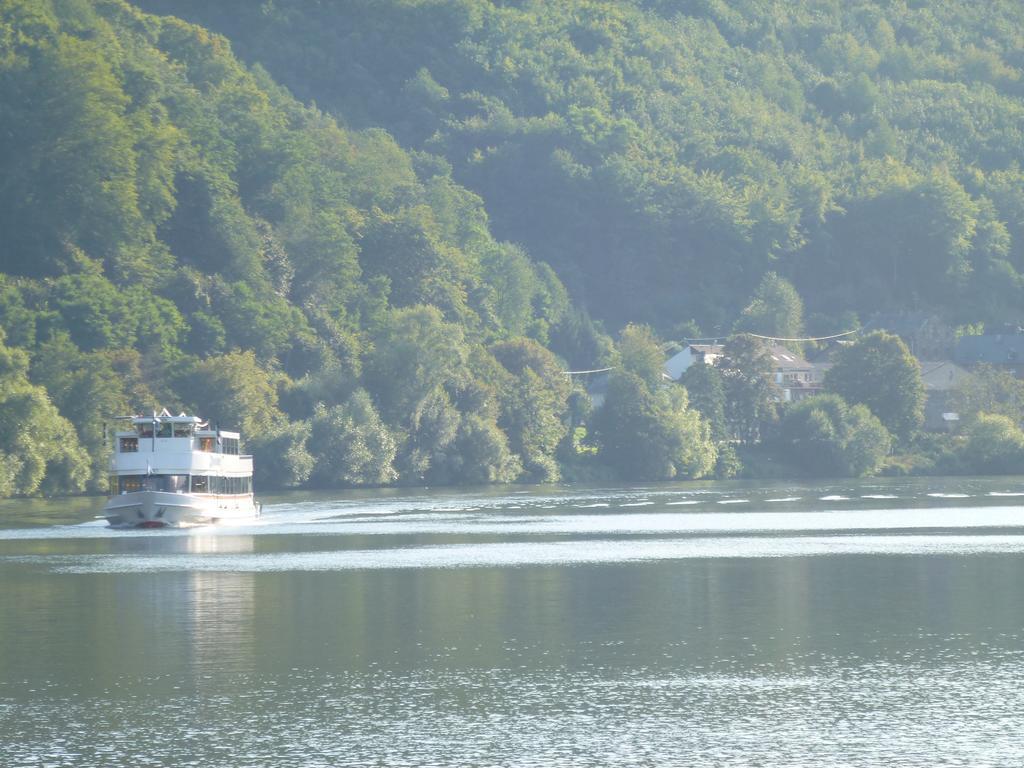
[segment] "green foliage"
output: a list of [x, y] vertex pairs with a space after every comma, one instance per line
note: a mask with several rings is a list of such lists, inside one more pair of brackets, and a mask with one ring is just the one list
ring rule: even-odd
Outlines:
[[562, 365], [552, 353], [530, 339], [517, 339], [495, 345], [490, 351], [506, 371], [499, 386], [501, 409], [498, 424], [508, 436], [511, 449], [519, 457], [528, 478], [542, 482], [559, 480], [560, 473], [556, 457], [558, 446], [568, 433], [568, 400], [571, 387]]
[[1024, 426], [1024, 380], [1018, 379], [1011, 372], [983, 364], [974, 369], [969, 377], [954, 390], [949, 405], [950, 409], [958, 413], [963, 423], [969, 423], [981, 414], [1002, 415], [1012, 420], [1017, 426]]
[[278, 406], [278, 397], [275, 377], [262, 366], [250, 350], [209, 358], [197, 363], [182, 373], [177, 382], [177, 388], [193, 412], [202, 414], [212, 422], [226, 429], [239, 429], [247, 439], [260, 439], [263, 434], [273, 432], [285, 419]]
[[786, 339], [800, 338], [803, 334], [803, 304], [796, 290], [791, 283], [773, 272], [769, 272], [764, 276], [749, 305], [742, 311], [735, 330]]
[[442, 460], [434, 464], [432, 476], [440, 482], [471, 484], [498, 483], [509, 483], [518, 479], [523, 471], [521, 460], [510, 450], [508, 439], [493, 420], [474, 414], [466, 414], [461, 420], [450, 451], [446, 452]]
[[611, 378], [604, 406], [594, 415], [594, 429], [602, 460], [623, 478], [649, 480], [680, 478], [701, 478], [714, 470], [717, 455], [708, 425], [697, 412], [689, 409], [685, 389], [674, 385], [661, 386], [652, 390], [636, 373], [618, 370]]
[[35, 351], [31, 367], [31, 380], [44, 387], [60, 414], [71, 422], [90, 461], [89, 491], [106, 490], [110, 447], [105, 435], [104, 425], [110, 417], [126, 415], [136, 412], [132, 404], [153, 402], [153, 398], [142, 381], [139, 355], [135, 350], [83, 352], [76, 348], [67, 334], [62, 332], [55, 335]]
[[905, 441], [922, 425], [925, 393], [920, 374], [920, 366], [900, 337], [883, 332], [875, 332], [859, 338], [856, 342], [838, 349], [834, 356], [834, 365], [825, 376], [825, 388], [839, 395], [850, 403], [863, 403], [874, 413], [894, 436]]
[[387, 484], [397, 479], [398, 475], [393, 466], [396, 455], [396, 441], [379, 416], [367, 392], [357, 389], [344, 404], [327, 408], [323, 406], [318, 407], [312, 421], [310, 444], [315, 461], [311, 478], [316, 485], [331, 487], [371, 486]]
[[374, 348], [366, 362], [364, 380], [386, 420], [407, 427], [417, 423], [425, 407], [445, 385], [453, 381], [465, 364], [466, 354], [463, 331], [460, 327], [444, 321], [442, 314], [436, 307], [422, 305], [392, 310], [374, 341]]
[[636, 375], [650, 388], [657, 388], [663, 382], [665, 356], [653, 332], [649, 327], [630, 324], [621, 331], [617, 349], [619, 361], [622, 370]]
[[42, 387], [32, 385], [28, 379], [28, 356], [20, 350], [4, 345], [4, 333], [0, 329], [0, 453], [3, 459], [0, 474], [0, 495], [29, 495], [44, 490], [50, 492], [57, 490], [77, 492], [84, 489], [89, 473], [88, 455], [80, 446], [76, 433], [70, 422], [59, 414]]
[[307, 448], [312, 428], [308, 422], [294, 422], [261, 433], [246, 441], [247, 447], [254, 456], [254, 481], [258, 489], [268, 487], [294, 487], [302, 485], [311, 477], [316, 461]]
[[773, 365], [767, 346], [764, 341], [746, 334], [740, 334], [730, 338], [724, 349], [724, 356], [717, 364], [722, 376], [725, 393], [725, 419], [730, 437], [743, 443], [754, 443], [760, 438], [763, 427], [775, 420], [778, 391], [772, 378]]
[[726, 404], [725, 381], [721, 370], [716, 366], [704, 364], [693, 364], [684, 373], [679, 381], [688, 391], [690, 407], [698, 411], [709, 424], [713, 439], [719, 442], [726, 440], [729, 435], [729, 426], [726, 416]]
[[880, 421], [862, 404], [850, 406], [838, 395], [825, 394], [804, 399], [787, 408], [780, 422], [777, 435], [772, 441], [776, 450], [785, 459], [796, 464], [812, 475], [858, 477], [876, 473], [888, 454], [891, 444], [890, 435]]
[[1003, 415], [980, 413], [965, 431], [966, 440], [959, 452], [960, 465], [968, 471], [978, 473], [1018, 474], [1024, 464], [1024, 433], [1011, 418]]
[[[481, 0], [348, 0], [328, 5], [289, 0], [261, 4], [188, 0], [143, 0], [144, 6], [184, 16], [226, 33], [246, 58], [259, 61], [288, 87], [357, 125], [385, 125], [405, 145], [442, 157], [486, 203], [496, 230], [555, 268], [591, 313], [614, 329], [630, 322], [648, 322], [663, 331], [678, 322], [680, 306], [706, 328], [729, 329], [758, 284], [773, 272], [794, 283], [811, 313], [870, 312], [913, 304], [956, 322], [1017, 320], [1024, 295], [1020, 205], [1024, 142], [1019, 33], [1024, 15], [1020, 3], [827, 3], [809, 0], [733, 3], [572, 0], [556, 3], [494, 3]], [[519, 335], [522, 295], [510, 266], [508, 304], [497, 311]], [[760, 310], [738, 327], [753, 331], [765, 318]]]
[[[715, 434], [753, 443], [772, 419], [772, 386], [752, 348], [732, 350], [722, 431], [715, 394], [693, 385], [693, 409], [666, 404], [655, 334], [639, 325], [624, 330], [617, 354], [602, 326], [642, 323], [663, 333], [687, 320], [715, 335], [734, 327], [770, 335], [800, 335], [801, 299], [821, 327], [846, 329], [843, 317], [908, 306], [931, 312], [950, 325], [1017, 322], [1024, 304], [1024, 108], [1019, 69], [1021, 5], [946, 4], [627, 3], [626, 0], [568, 0], [561, 3], [490, 3], [483, 0], [342, 0], [339, 3], [140, 0], [143, 7], [195, 20], [231, 39], [173, 17], [148, 16], [124, 0], [0, 0], [0, 321], [8, 344], [28, 352], [34, 385], [72, 425], [90, 459], [92, 488], [102, 483], [101, 409], [195, 408], [227, 427], [240, 427], [283, 484], [301, 483], [309, 470], [303, 422], [337, 416], [373, 424], [362, 389], [393, 443], [402, 483], [555, 479], [584, 418], [572, 406], [562, 372], [618, 363], [637, 373], [647, 392], [632, 399], [684, 432], [679, 413], [707, 412]], [[354, 459], [313, 483], [389, 483]], [[662, 434], [668, 457], [653, 474], [705, 472]], [[68, 458], [35, 464], [51, 467], [52, 487], [79, 487], [77, 462]], [[917, 417], [877, 414], [903, 438]], [[998, 403], [972, 403], [965, 412], [1000, 410]]]
[[[435, 152], [405, 150], [383, 129], [351, 130], [316, 108], [303, 106], [259, 68], [248, 70], [233, 58], [227, 40], [176, 18], [147, 16], [123, 0], [84, 0], [74, 3], [0, 0], [0, 163], [5, 171], [0, 181], [0, 320], [10, 342], [31, 352], [33, 379], [71, 422], [91, 461], [91, 489], [102, 487], [105, 456], [101, 415], [144, 411], [159, 405], [194, 410], [228, 429], [240, 428], [256, 454], [261, 484], [389, 484], [400, 467], [403, 482], [505, 482], [526, 475], [543, 480], [559, 476], [555, 453], [567, 429], [567, 381], [548, 375], [555, 359], [542, 348], [555, 332], [582, 357], [608, 350], [607, 339], [571, 303], [555, 272], [519, 246], [494, 239], [482, 199], [453, 180], [453, 167]], [[429, 69], [417, 66], [402, 77], [398, 90], [415, 105], [401, 130], [415, 132], [440, 115], [451, 97]], [[485, 352], [487, 345], [529, 338], [545, 356], [543, 365], [507, 371]], [[334, 461], [311, 439], [329, 424], [355, 424], [361, 431]], [[68, 464], [66, 490], [78, 489], [77, 469]]]

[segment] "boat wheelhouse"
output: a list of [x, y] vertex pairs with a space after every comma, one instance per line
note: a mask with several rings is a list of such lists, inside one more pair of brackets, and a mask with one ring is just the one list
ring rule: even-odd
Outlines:
[[251, 455], [240, 454], [240, 433], [213, 428], [199, 417], [183, 414], [174, 417], [165, 409], [157, 415], [125, 417], [131, 429], [115, 432], [110, 469], [110, 495], [103, 514], [113, 527], [152, 527], [198, 525], [227, 521], [241, 521], [258, 517], [260, 510], [253, 493], [253, 463]]

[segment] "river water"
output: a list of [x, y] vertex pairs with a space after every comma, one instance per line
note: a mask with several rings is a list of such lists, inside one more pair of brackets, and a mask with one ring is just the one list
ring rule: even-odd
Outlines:
[[0, 503], [0, 766], [661, 766], [1024, 766], [1024, 477], [799, 484], [697, 483], [614, 488], [544, 487], [265, 497], [265, 516], [253, 525], [180, 531], [117, 531], [95, 519], [101, 499]]

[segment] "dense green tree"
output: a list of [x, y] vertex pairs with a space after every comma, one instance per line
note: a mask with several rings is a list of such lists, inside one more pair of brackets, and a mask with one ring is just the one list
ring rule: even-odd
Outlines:
[[725, 382], [722, 372], [717, 366], [706, 364], [693, 364], [684, 373], [679, 382], [685, 387], [688, 393], [690, 407], [700, 413], [709, 424], [712, 436], [717, 442], [729, 439], [729, 425], [726, 418], [726, 405]]
[[656, 388], [665, 380], [664, 369], [665, 356], [652, 330], [646, 326], [630, 324], [621, 331], [617, 348], [619, 364], [622, 370], [639, 376], [649, 388]]
[[715, 467], [716, 451], [708, 425], [696, 411], [689, 409], [685, 388], [667, 385], [651, 389], [637, 374], [627, 371], [617, 371], [612, 375], [604, 405], [593, 416], [593, 425], [601, 459], [624, 479], [647, 479], [698, 478], [708, 475]]
[[254, 480], [257, 490], [264, 488], [296, 487], [302, 485], [311, 477], [315, 464], [314, 458], [307, 448], [311, 432], [310, 422], [292, 422], [260, 433], [245, 442], [254, 457]]
[[889, 433], [878, 419], [862, 404], [850, 406], [838, 395], [824, 394], [804, 399], [788, 407], [780, 422], [777, 435], [771, 442], [782, 457], [814, 475], [859, 477], [877, 472], [889, 452], [891, 441]]
[[511, 449], [520, 459], [527, 477], [536, 481], [549, 482], [559, 479], [560, 474], [556, 458], [557, 448], [568, 432], [568, 398], [571, 391], [571, 385], [562, 365], [552, 353], [530, 339], [516, 339], [494, 345], [490, 351], [507, 372], [500, 386], [499, 396], [501, 408], [498, 424], [508, 436]]
[[366, 361], [364, 380], [373, 394], [383, 416], [390, 423], [410, 426], [415, 424], [425, 406], [436, 396], [443, 386], [456, 378], [465, 363], [466, 353], [463, 330], [458, 326], [446, 322], [437, 307], [421, 305], [393, 310], [374, 340], [374, 349]]
[[106, 428], [114, 417], [130, 415], [144, 410], [153, 404], [154, 399], [142, 380], [139, 355], [133, 349], [121, 352], [105, 351], [86, 353], [76, 349], [66, 333], [57, 333], [34, 352], [30, 375], [33, 381], [43, 386], [61, 415], [71, 421], [83, 449], [88, 453], [90, 461], [89, 489], [95, 491], [106, 490], [110, 448]]
[[368, 394], [363, 390], [356, 390], [344, 404], [327, 408], [320, 405], [314, 415], [309, 443], [315, 462], [310, 480], [316, 485], [330, 487], [372, 486], [388, 484], [399, 476], [393, 466], [397, 448], [395, 438], [381, 420]]
[[1010, 372], [986, 365], [982, 365], [972, 370], [970, 377], [956, 387], [952, 394], [949, 408], [959, 414], [962, 422], [968, 423], [982, 414], [1006, 416], [1019, 426], [1024, 426], [1024, 380], [1019, 379]]
[[803, 304], [798, 293], [791, 283], [773, 272], [769, 272], [764, 276], [751, 301], [741, 314], [735, 330], [785, 339], [801, 338], [803, 334]]
[[510, 449], [508, 439], [493, 420], [470, 413], [462, 417], [452, 445], [453, 450], [448, 451], [433, 464], [431, 475], [438, 482], [476, 484], [513, 482], [521, 476], [523, 469], [521, 461]]
[[902, 440], [906, 440], [922, 425], [925, 393], [920, 374], [920, 366], [903, 341], [897, 336], [883, 332], [874, 332], [860, 338], [854, 343], [838, 348], [834, 354], [834, 365], [825, 376], [825, 388], [839, 395], [850, 403], [863, 403], [877, 416], [892, 434]]
[[741, 334], [730, 338], [725, 346], [723, 358], [717, 363], [722, 375], [725, 392], [725, 418], [731, 437], [745, 443], [751, 443], [759, 441], [764, 424], [773, 422], [776, 416], [776, 405], [779, 399], [779, 392], [772, 377], [772, 361], [765, 341], [746, 334]]
[[396, 462], [401, 481], [410, 484], [437, 483], [438, 467], [446, 464], [447, 454], [455, 448], [453, 444], [463, 417], [452, 403], [447, 391], [442, 388], [435, 391], [419, 409], [418, 416], [408, 429]]
[[193, 412], [224, 429], [241, 431], [244, 438], [257, 439], [265, 433], [275, 432], [285, 418], [278, 406], [278, 397], [275, 376], [259, 363], [252, 351], [231, 353], [207, 359], [197, 363], [182, 374], [177, 384], [178, 389]]
[[0, 495], [33, 494], [41, 491], [82, 491], [89, 477], [89, 461], [87, 453], [81, 448], [73, 425], [59, 414], [42, 387], [32, 385], [28, 376], [29, 358], [23, 351], [5, 346], [3, 333], [0, 329]]
[[1024, 463], [1024, 433], [1011, 418], [1003, 415], [980, 413], [966, 429], [966, 441], [958, 451], [961, 465], [967, 471], [979, 473], [1019, 474]]

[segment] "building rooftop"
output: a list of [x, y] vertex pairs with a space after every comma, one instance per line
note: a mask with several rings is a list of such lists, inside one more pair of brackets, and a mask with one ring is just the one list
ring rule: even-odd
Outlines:
[[926, 390], [935, 392], [946, 391], [956, 388], [964, 380], [970, 376], [969, 372], [952, 361], [937, 361], [931, 362], [921, 361], [921, 378]]
[[811, 364], [800, 355], [781, 345], [774, 344], [769, 347], [769, 352], [776, 370], [780, 370], [784, 371], [791, 370], [809, 370], [812, 368]]
[[1011, 334], [988, 334], [976, 336], [964, 336], [959, 339], [954, 350], [954, 361], [962, 365], [984, 364], [999, 365], [1024, 365], [1024, 334], [1019, 333]]

